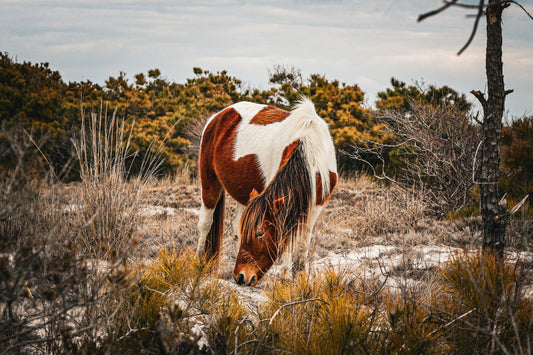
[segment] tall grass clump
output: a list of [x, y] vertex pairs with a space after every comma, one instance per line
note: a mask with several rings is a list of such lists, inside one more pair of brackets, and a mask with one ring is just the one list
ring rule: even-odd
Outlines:
[[314, 275], [300, 274], [293, 279], [271, 279], [265, 287], [267, 299], [258, 306], [257, 319], [253, 322], [249, 322], [250, 313], [240, 321], [238, 330], [246, 329], [245, 334], [235, 334], [236, 343], [233, 352], [242, 353], [347, 354], [359, 353], [384, 354], [408, 353], [415, 354], [455, 353], [460, 354], [494, 353], [509, 354], [531, 354], [533, 327], [533, 304], [523, 293], [521, 286], [525, 280], [520, 265], [501, 265], [489, 257], [463, 255], [456, 258], [439, 268], [433, 280], [425, 286], [407, 284], [397, 289], [362, 278], [353, 272], [327, 269]]
[[134, 243], [136, 230], [142, 217], [138, 212], [142, 202], [141, 193], [154, 176], [161, 162], [154, 154], [149, 154], [141, 161], [139, 172], [132, 177], [131, 168], [135, 162], [136, 154], [130, 152], [132, 135], [133, 123], [128, 133], [125, 129], [125, 122], [116, 118], [116, 110], [110, 114], [101, 106], [99, 112], [90, 112], [88, 123], [83, 109], [80, 136], [73, 141], [80, 166], [81, 187], [73, 208], [81, 220], [79, 236], [75, 241], [89, 256], [109, 260], [124, 256]]
[[52, 172], [41, 166], [43, 179], [35, 179], [36, 165], [27, 163], [34, 150], [40, 149], [26, 132], [2, 131], [1, 133], [7, 148], [0, 152], [0, 160], [6, 156], [15, 157], [16, 164], [9, 168], [0, 170], [0, 353], [34, 353], [39, 354], [79, 352], [81, 343], [92, 343], [101, 328], [102, 318], [98, 306], [112, 295], [117, 296], [123, 286], [124, 272], [120, 264], [108, 268], [105, 274], [97, 273], [74, 242], [75, 234], [70, 216], [62, 211], [67, 200], [62, 187]]
[[151, 265], [138, 267], [136, 275], [131, 277], [130, 281], [132, 285], [125, 298], [117, 298], [110, 305], [110, 311], [120, 304], [120, 311], [113, 313], [108, 326], [107, 335], [100, 350], [111, 349], [132, 353], [146, 352], [151, 353], [226, 353], [231, 351], [234, 341], [234, 335], [240, 319], [246, 314], [246, 309], [242, 306], [234, 293], [224, 289], [220, 281], [213, 276], [214, 264], [202, 262], [194, 255], [193, 250], [189, 249], [182, 253], [161, 250], [159, 256]]

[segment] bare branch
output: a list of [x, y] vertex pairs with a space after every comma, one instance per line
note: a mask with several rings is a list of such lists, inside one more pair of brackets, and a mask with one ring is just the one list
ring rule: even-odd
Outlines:
[[511, 3], [516, 5], [520, 7], [527, 15], [531, 20], [533, 20], [533, 16], [519, 3], [517, 1], [509, 0], [507, 1], [505, 1], [504, 4], [511, 4]]
[[474, 121], [480, 125], [484, 124], [483, 123], [479, 118], [479, 111], [475, 114], [477, 115], [473, 117]]
[[516, 205], [515, 206], [509, 213], [512, 215], [516, 213], [522, 206], [526, 201], [528, 199], [529, 195], [527, 195]]
[[479, 184], [476, 181], [475, 174], [476, 176], [476, 163], [479, 150], [480, 149], [483, 142], [483, 140], [481, 140], [478, 145], [475, 152], [473, 160], [472, 169], [472, 182], [475, 184]]
[[457, 0], [453, 0], [448, 2], [446, 0], [443, 6], [439, 8], [423, 14], [419, 15], [417, 22], [420, 22], [427, 18], [438, 14], [443, 11], [449, 7], [453, 5], [457, 2]]
[[446, 328], [461, 319], [475, 311], [476, 311], [476, 308], [474, 308], [469, 311], [456, 318], [451, 320], [451, 321], [444, 325], [436, 329], [429, 334], [429, 336], [431, 336], [443, 329]]
[[[472, 168], [477, 144], [481, 139], [481, 130], [468, 113], [452, 106], [434, 106], [411, 103], [412, 110], [409, 115], [399, 111], [386, 111], [381, 118], [387, 125], [387, 133], [394, 137], [394, 143], [384, 143], [377, 141], [363, 141], [351, 147], [352, 151], [345, 153], [350, 157], [368, 166], [371, 174], [380, 179], [388, 181], [408, 192], [414, 186], [423, 187], [424, 200], [434, 213], [443, 215], [452, 210], [457, 210], [469, 202], [471, 198], [469, 191], [473, 185]], [[401, 160], [400, 164], [395, 166], [392, 158]], [[389, 176], [392, 171], [394, 177]]]
[[484, 95], [485, 94], [478, 90], [473, 90], [469, 92], [474, 95], [480, 102], [483, 108], [484, 112], [486, 112], [486, 108], [487, 102]]
[[484, 0], [480, 0], [480, 2], [478, 6], [478, 13], [475, 20], [471, 34], [469, 38], [465, 44], [460, 50], [456, 55], [460, 55], [470, 44], [475, 36], [477, 29], [479, 21], [483, 14], [484, 2]]

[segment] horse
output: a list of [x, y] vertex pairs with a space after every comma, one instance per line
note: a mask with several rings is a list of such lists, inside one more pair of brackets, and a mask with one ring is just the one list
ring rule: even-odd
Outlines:
[[208, 119], [202, 133], [199, 156], [199, 173], [201, 184], [201, 204], [198, 223], [199, 236], [197, 250], [198, 256], [203, 259], [218, 259], [224, 226], [225, 191], [237, 202], [233, 221], [234, 243], [238, 252], [233, 273], [236, 282], [240, 285], [255, 286], [277, 259], [283, 255], [283, 269], [291, 269], [293, 273], [304, 270], [314, 225], [322, 209], [329, 199], [337, 181], [337, 171], [334, 145], [326, 122], [317, 115], [314, 105], [310, 99], [303, 97], [290, 112], [276, 107], [248, 102], [241, 102], [231, 105]]

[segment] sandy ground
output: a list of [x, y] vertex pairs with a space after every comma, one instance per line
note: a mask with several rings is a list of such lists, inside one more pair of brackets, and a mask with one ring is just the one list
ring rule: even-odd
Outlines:
[[[312, 272], [319, 272], [327, 267], [342, 271], [348, 271], [359, 277], [384, 283], [392, 289], [406, 283], [425, 282], [436, 267], [446, 262], [454, 255], [465, 252], [475, 253], [479, 246], [481, 235], [479, 218], [454, 221], [439, 221], [429, 215], [422, 201], [415, 196], [392, 188], [378, 186], [367, 178], [359, 178], [351, 180], [341, 180], [315, 227], [307, 268]], [[144, 217], [144, 224], [141, 233], [139, 259], [145, 260], [155, 257], [161, 248], [181, 250], [185, 248], [196, 248], [196, 227], [200, 202], [200, 190], [197, 183], [191, 183], [165, 184], [150, 187], [144, 194], [144, 205], [140, 212]], [[261, 282], [255, 287], [240, 287], [233, 282], [232, 272], [236, 253], [230, 240], [232, 232], [231, 221], [235, 205], [227, 196], [223, 249], [219, 267], [219, 277], [228, 288], [235, 290], [245, 299], [249, 300], [252, 306], [266, 297]], [[519, 242], [514, 243], [522, 247], [508, 249], [508, 261], [519, 260], [533, 271], [533, 252], [528, 251], [530, 245]], [[278, 262], [264, 278], [282, 277]], [[533, 288], [529, 287], [527, 292], [533, 296]], [[533, 285], [533, 277], [529, 278]]]

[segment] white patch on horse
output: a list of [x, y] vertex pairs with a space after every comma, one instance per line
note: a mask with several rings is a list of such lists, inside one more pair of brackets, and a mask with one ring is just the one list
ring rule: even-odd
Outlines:
[[[312, 186], [316, 186], [316, 171], [320, 174], [322, 184], [323, 198], [330, 193], [330, 181], [329, 172], [337, 172], [334, 146], [326, 122], [316, 114], [313, 102], [304, 98], [295, 108], [285, 120], [265, 125], [250, 124], [251, 119], [266, 106], [245, 102], [232, 106], [241, 114], [242, 120], [238, 127], [234, 152], [234, 161], [251, 153], [257, 156], [266, 184], [270, 183], [278, 171], [284, 149], [298, 138], [303, 142], [307, 161], [309, 165], [309, 169]], [[316, 201], [316, 190], [313, 189], [313, 202]]]

